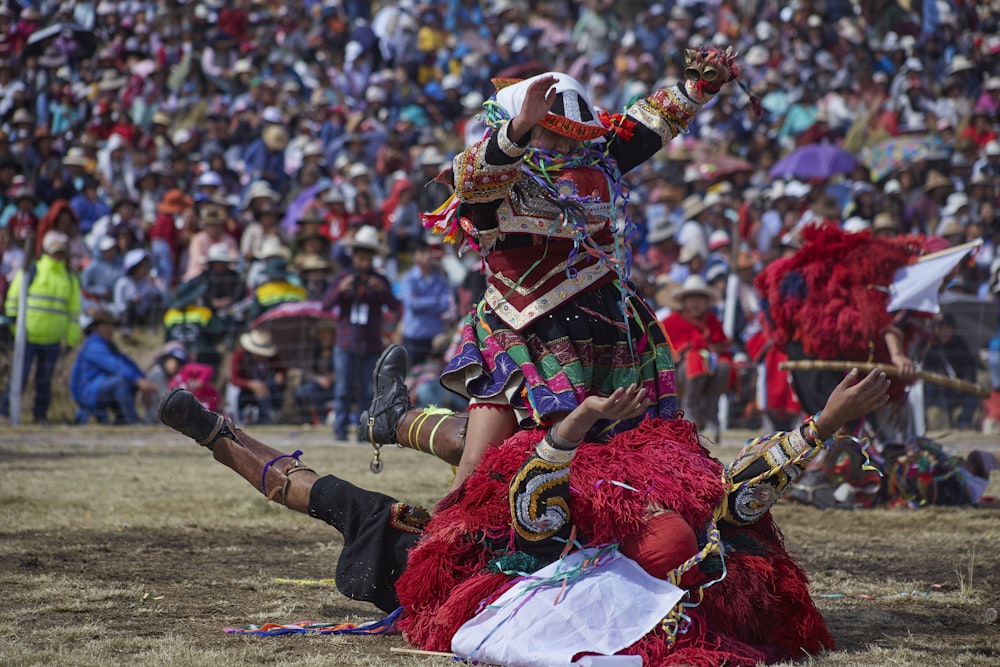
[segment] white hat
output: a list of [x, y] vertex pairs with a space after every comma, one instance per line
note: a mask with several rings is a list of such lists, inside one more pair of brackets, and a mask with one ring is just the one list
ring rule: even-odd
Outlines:
[[259, 198], [268, 199], [276, 202], [279, 198], [279, 194], [273, 190], [267, 182], [262, 180], [258, 180], [251, 184], [247, 191], [245, 199], [247, 205], [254, 200]]
[[323, 199], [323, 203], [346, 203], [347, 200], [346, 195], [341, 187], [337, 186], [333, 186], [328, 189]]
[[101, 237], [97, 244], [98, 249], [103, 252], [112, 249], [116, 247], [117, 245], [115, 238], [106, 235]]
[[174, 132], [172, 139], [172, 143], [176, 145], [185, 143], [191, 140], [193, 135], [191, 131], [187, 128], [180, 128]]
[[758, 67], [763, 65], [768, 61], [769, 57], [766, 47], [760, 44], [753, 44], [747, 51], [743, 59], [749, 66]]
[[948, 196], [945, 205], [942, 210], [942, 215], [947, 216], [954, 216], [964, 207], [969, 207], [969, 200], [967, 195], [962, 192], [954, 192]]
[[359, 58], [364, 51], [364, 46], [359, 42], [354, 40], [350, 40], [345, 47], [344, 58], [347, 63], [353, 62]]
[[447, 160], [446, 156], [435, 146], [430, 146], [422, 151], [419, 157], [419, 166], [438, 166], [446, 162]]
[[147, 252], [143, 249], [137, 248], [127, 252], [124, 259], [123, 266], [123, 270], [127, 273], [138, 265], [148, 257]]
[[461, 103], [464, 108], [469, 111], [477, 111], [483, 106], [484, 98], [480, 92], [474, 90], [465, 94], [461, 99]]
[[670, 239], [676, 238], [677, 229], [676, 225], [672, 224], [667, 216], [655, 221], [650, 221], [649, 228], [646, 239], [648, 243], [653, 244], [661, 242]]
[[354, 236], [340, 241], [340, 245], [347, 248], [367, 250], [379, 254], [386, 254], [388, 250], [380, 241], [376, 228], [370, 225], [364, 225], [358, 229]]
[[883, 191], [886, 195], [900, 193], [902, 189], [900, 182], [896, 179], [890, 179], [885, 185]]
[[970, 70], [975, 68], [974, 63], [968, 58], [962, 54], [956, 54], [953, 58], [947, 69], [948, 74], [955, 74], [964, 71]]
[[716, 250], [719, 248], [730, 244], [731, 240], [729, 234], [723, 230], [715, 230], [710, 235], [708, 241], [709, 250]]
[[277, 353], [277, 348], [274, 344], [270, 331], [255, 328], [241, 335], [239, 339], [240, 346], [246, 351], [259, 356], [268, 357], [274, 357]]
[[347, 172], [347, 176], [349, 179], [352, 178], [369, 175], [370, 171], [368, 167], [361, 163], [355, 163], [350, 166]]
[[64, 252], [68, 250], [69, 240], [67, 234], [53, 230], [49, 230], [44, 237], [42, 248], [45, 253], [50, 255], [60, 251]]
[[794, 180], [787, 183], [784, 190], [785, 196], [793, 198], [800, 198], [806, 196], [811, 190], [808, 184], [795, 180]]
[[272, 106], [264, 109], [261, 115], [262, 120], [265, 122], [275, 124], [283, 124], [283, 118], [280, 110]]
[[225, 243], [218, 243], [210, 245], [206, 255], [202, 260], [202, 264], [219, 263], [224, 263], [228, 264], [236, 261], [229, 248]]
[[685, 264], [690, 262], [701, 255], [697, 246], [693, 244], [682, 245], [679, 253], [678, 262], [682, 264]]
[[843, 222], [842, 229], [848, 233], [857, 233], [871, 228], [871, 226], [866, 219], [857, 216], [852, 216]]
[[195, 183], [196, 187], [223, 187], [223, 182], [221, 177], [217, 172], [209, 170], [198, 176]]
[[303, 149], [303, 157], [324, 157], [324, 150], [322, 142], [318, 141], [309, 141]]
[[1000, 142], [994, 140], [990, 140], [985, 146], [983, 150], [984, 155], [989, 156], [1000, 156]]
[[461, 77], [453, 74], [448, 74], [443, 77], [441, 81], [441, 88], [443, 91], [454, 90], [458, 90], [460, 87], [462, 82]]
[[388, 99], [388, 93], [382, 88], [373, 86], [367, 89], [365, 95], [365, 100], [370, 103], [374, 103], [385, 104]]

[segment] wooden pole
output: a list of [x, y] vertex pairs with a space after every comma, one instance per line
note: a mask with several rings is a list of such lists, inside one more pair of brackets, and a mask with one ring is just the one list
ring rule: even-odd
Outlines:
[[[790, 370], [848, 371], [855, 367], [862, 372], [869, 372], [876, 369], [884, 371], [888, 376], [899, 377], [899, 372], [894, 366], [869, 362], [859, 362], [836, 360], [804, 360], [800, 361], [787, 361], [780, 364], [781, 369]], [[991, 394], [990, 390], [970, 382], [926, 371], [918, 371], [916, 377], [926, 382], [949, 388], [964, 393], [972, 394], [982, 398], [988, 398]]]

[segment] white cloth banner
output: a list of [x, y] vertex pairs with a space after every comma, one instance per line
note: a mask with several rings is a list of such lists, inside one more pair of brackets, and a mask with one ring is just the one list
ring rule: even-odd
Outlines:
[[964, 244], [929, 256], [896, 271], [893, 282], [890, 286], [891, 299], [887, 307], [888, 313], [906, 309], [935, 314], [941, 311], [938, 302], [941, 283], [949, 273], [976, 244]]
[[[605, 554], [600, 561], [563, 587], [561, 573], [574, 572], [585, 558], [596, 556], [598, 550], [588, 549], [575, 552], [518, 582], [491, 605], [463, 625], [452, 639], [452, 651], [460, 657], [486, 663], [515, 667], [550, 667], [574, 665], [606, 665], [610, 667], [641, 667], [643, 661], [637, 656], [613, 656], [619, 651], [636, 642], [657, 625], [683, 597], [684, 591], [670, 583], [647, 574], [637, 563], [615, 551]], [[605, 656], [598, 660], [572, 662], [573, 655], [584, 652]], [[539, 580], [551, 581], [538, 587]]]

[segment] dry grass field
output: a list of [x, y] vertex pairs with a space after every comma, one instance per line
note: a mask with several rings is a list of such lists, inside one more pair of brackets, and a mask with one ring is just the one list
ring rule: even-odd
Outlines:
[[[4, 427], [0, 437], [0, 665], [369, 665], [376, 667], [454, 664], [450, 659], [412, 656], [391, 651], [407, 646], [401, 636], [256, 638], [225, 634], [222, 628], [271, 621], [364, 621], [380, 617], [375, 607], [350, 601], [319, 580], [331, 578], [342, 541], [328, 526], [270, 503], [199, 448], [166, 428]], [[812, 578], [814, 594], [838, 642], [839, 651], [804, 659], [800, 663], [821, 666], [872, 665], [1000, 665], [1000, 625], [984, 623], [986, 609], [1000, 607], [1000, 509], [929, 509], [917, 511], [823, 511], [782, 503], [774, 510], [789, 545]], [[446, 465], [412, 451], [386, 450], [386, 471], [376, 478], [367, 471], [369, 449], [363, 446], [330, 443], [326, 430], [270, 427], [253, 434], [282, 448], [302, 448], [307, 464], [412, 502], [430, 503], [446, 490], [451, 473]], [[1000, 448], [999, 443], [974, 436], [945, 439], [946, 444]], [[738, 450], [734, 444], [716, 451], [724, 461]], [[994, 478], [989, 492], [1000, 497], [1000, 478]], [[316, 584], [282, 583], [278, 579], [311, 580]], [[727, 442], [737, 442], [740, 435], [727, 433]]]

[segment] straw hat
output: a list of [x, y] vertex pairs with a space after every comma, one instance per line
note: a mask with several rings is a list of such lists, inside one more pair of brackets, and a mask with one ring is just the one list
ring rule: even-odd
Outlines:
[[240, 346], [249, 353], [264, 357], [274, 357], [277, 353], [277, 348], [274, 343], [270, 332], [262, 329], [253, 329], [241, 335], [239, 339]]
[[290, 249], [274, 237], [266, 237], [254, 257], [259, 260], [265, 260], [276, 257], [285, 259], [287, 262], [291, 257]]
[[87, 160], [82, 148], [74, 146], [69, 149], [62, 160], [62, 164], [66, 166], [70, 166], [87, 167]]
[[944, 216], [941, 220], [937, 230], [937, 236], [946, 237], [953, 235], [959, 235], [964, 234], [964, 227], [954, 216]]
[[318, 255], [312, 254], [306, 254], [298, 257], [295, 262], [296, 270], [301, 273], [308, 271], [328, 271], [330, 268], [330, 263]]
[[115, 92], [128, 85], [128, 79], [114, 71], [115, 70], [105, 70], [97, 85], [98, 91], [103, 92]]
[[119, 324], [119, 320], [109, 311], [102, 309], [97, 309], [90, 315], [85, 327], [85, 333], [90, 334], [98, 325], [108, 323], [116, 326]]
[[943, 187], [950, 188], [952, 187], [952, 181], [939, 172], [933, 169], [928, 175], [927, 179], [924, 186], [924, 191], [929, 192], [935, 189]]
[[262, 140], [269, 151], [282, 151], [287, 147], [289, 140], [289, 136], [287, 131], [284, 127], [274, 124], [269, 124], [263, 130], [261, 134]]
[[342, 247], [365, 250], [382, 255], [387, 254], [388, 250], [379, 240], [378, 232], [375, 227], [368, 225], [363, 225], [356, 233], [354, 237], [342, 240], [340, 244]]
[[223, 226], [226, 222], [226, 217], [223, 211], [218, 206], [204, 207], [200, 212], [199, 219], [199, 223], [202, 228], [213, 225]]
[[709, 208], [709, 204], [699, 194], [694, 194], [687, 197], [682, 203], [683, 215], [685, 220], [690, 220], [695, 218]]
[[718, 300], [718, 294], [716, 290], [710, 287], [702, 276], [697, 274], [694, 274], [687, 277], [679, 289], [674, 290], [670, 297], [671, 307], [676, 310], [680, 308], [685, 298], [693, 296], [702, 296], [707, 298], [711, 304]]
[[874, 217], [871, 227], [873, 231], [884, 230], [891, 230], [900, 231], [900, 225], [889, 212], [881, 212]]
[[840, 218], [841, 214], [841, 210], [837, 205], [834, 197], [828, 195], [822, 197], [814, 204], [810, 208], [815, 214], [823, 218]]

